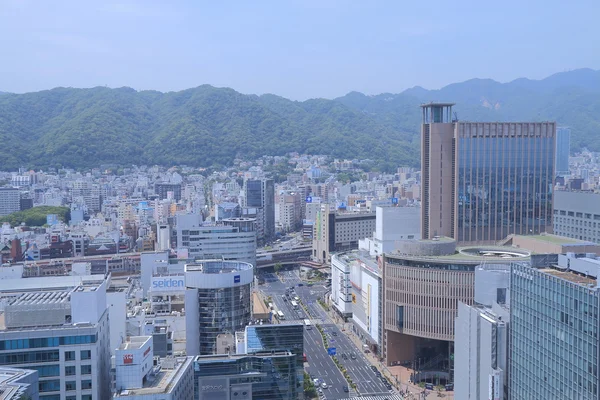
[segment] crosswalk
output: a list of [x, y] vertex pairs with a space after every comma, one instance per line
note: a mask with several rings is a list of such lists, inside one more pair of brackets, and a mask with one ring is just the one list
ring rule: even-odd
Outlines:
[[349, 397], [348, 399], [372, 400], [404, 400], [404, 397], [398, 394], [391, 394], [389, 395], [368, 396], [359, 396]]

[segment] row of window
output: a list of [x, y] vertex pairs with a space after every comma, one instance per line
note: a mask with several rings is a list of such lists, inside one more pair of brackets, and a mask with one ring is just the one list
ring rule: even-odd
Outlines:
[[[568, 216], [580, 218], [584, 218], [584, 214], [586, 219], [592, 219], [592, 215], [591, 213], [573, 212], [574, 211], [556, 210], [555, 208], [554, 213], [555, 215]], [[593, 219], [597, 221], [600, 221], [600, 215], [596, 214], [593, 214]]]
[[5, 350], [30, 349], [31, 348], [57, 347], [63, 345], [89, 344], [97, 342], [97, 335], [80, 335], [76, 336], [68, 336], [58, 337], [40, 338], [24, 339], [6, 340], [0, 341], [0, 351]]
[[[597, 227], [597, 223], [595, 222], [588, 221], [584, 220], [578, 220], [573, 218], [559, 217], [555, 217], [555, 222], [564, 223], [569, 223], [575, 225], [579, 225], [587, 227], [591, 227], [595, 228]], [[598, 223], [598, 227], [599, 225], [600, 227], [600, 223]]]

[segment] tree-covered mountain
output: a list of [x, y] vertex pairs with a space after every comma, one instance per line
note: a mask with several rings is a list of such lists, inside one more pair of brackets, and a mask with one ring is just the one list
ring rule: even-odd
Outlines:
[[163, 93], [152, 91], [138, 91], [128, 88], [111, 89], [102, 87], [87, 89], [58, 88], [41, 92], [0, 96], [0, 139], [4, 145], [0, 149], [2, 170], [24, 166], [35, 168], [52, 166], [91, 167], [104, 163], [125, 164], [185, 164], [195, 166], [228, 165], [237, 157], [250, 159], [265, 155], [283, 155], [292, 151], [325, 154], [346, 158], [376, 159], [385, 167], [392, 168], [399, 164], [416, 165], [418, 161], [411, 139], [412, 135], [395, 130], [358, 111], [331, 100], [314, 100], [296, 102], [270, 95], [263, 96], [245, 95], [230, 89], [203, 86], [178, 92]]
[[249, 159], [264, 155], [282, 155], [292, 151], [325, 154], [340, 158], [373, 159], [388, 171], [399, 165], [418, 165], [419, 104], [431, 101], [454, 101], [459, 118], [465, 120], [555, 120], [572, 128], [572, 141], [575, 148], [586, 147], [600, 152], [600, 71], [577, 70], [554, 75], [541, 81], [520, 79], [504, 84], [489, 80], [474, 79], [432, 91], [417, 87], [398, 94], [366, 95], [354, 92], [335, 100], [315, 99], [299, 102], [272, 95], [245, 95], [228, 88], [217, 88], [207, 85], [177, 92], [136, 91], [129, 88], [112, 89], [101, 87], [86, 89], [61, 88], [26, 94], [4, 94], [0, 96], [0, 169], [5, 170], [19, 167], [40, 168], [64, 166], [79, 168], [110, 164], [185, 164], [195, 166], [228, 165], [237, 157]]
[[399, 94], [384, 94], [369, 96], [354, 92], [334, 100], [370, 116], [379, 122], [392, 128], [416, 133], [420, 122], [419, 104], [435, 101], [452, 102], [456, 103], [454, 109], [459, 119], [474, 121], [536, 121], [549, 120], [556, 121], [561, 126], [568, 126], [572, 129], [571, 143], [574, 150], [586, 147], [591, 150], [600, 151], [600, 71], [588, 69], [581, 69], [568, 72], [558, 73], [542, 80], [519, 79], [504, 84], [488, 79], [474, 79], [464, 82], [449, 85], [439, 90], [427, 90], [420, 87], [409, 89]]

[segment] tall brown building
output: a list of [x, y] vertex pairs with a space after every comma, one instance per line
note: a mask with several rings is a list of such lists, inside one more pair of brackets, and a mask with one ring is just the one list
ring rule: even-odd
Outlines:
[[470, 122], [458, 121], [452, 114], [452, 103], [431, 103], [422, 105], [423, 124], [421, 128], [421, 159], [423, 184], [422, 197], [422, 235], [425, 239], [437, 236], [447, 236], [455, 238], [459, 243], [494, 243], [511, 234], [535, 234], [552, 231], [552, 202], [555, 150], [556, 122], [525, 122], [521, 123], [493, 122]]

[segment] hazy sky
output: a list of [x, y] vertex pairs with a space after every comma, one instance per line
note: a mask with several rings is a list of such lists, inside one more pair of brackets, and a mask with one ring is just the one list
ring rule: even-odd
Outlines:
[[89, 87], [105, 85], [112, 87], [128, 86], [136, 89], [179, 90], [204, 84], [231, 87], [243, 93], [273, 93], [294, 99], [341, 96], [353, 89], [367, 93], [398, 92], [416, 85], [433, 88], [475, 77], [490, 78], [504, 82], [520, 77], [538, 79], [560, 71], [585, 67], [600, 69], [600, 0], [409, 1], [357, 0], [195, 1], [111, 0], [0, 0], [0, 91], [23, 92], [42, 90], [58, 86]]

